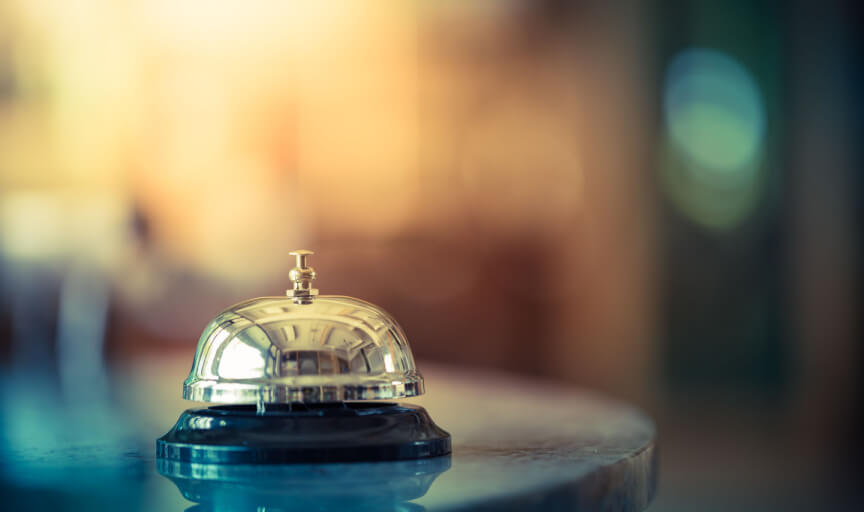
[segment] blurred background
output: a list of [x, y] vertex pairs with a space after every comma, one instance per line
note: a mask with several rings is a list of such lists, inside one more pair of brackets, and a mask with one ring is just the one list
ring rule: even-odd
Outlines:
[[19, 436], [52, 422], [19, 397], [20, 382], [55, 399], [81, 403], [92, 416], [116, 400], [117, 367], [175, 356], [187, 366], [202, 328], [223, 307], [251, 296], [283, 294], [295, 247], [313, 249], [320, 291], [361, 297], [386, 308], [403, 324], [418, 361], [519, 373], [585, 386], [635, 403], [655, 417], [661, 434], [661, 484], [653, 511], [836, 509], [858, 505], [864, 380], [861, 345], [864, 123], [862, 14], [855, 2], [660, 0], [622, 1], [265, 2], [242, 6], [230, 1], [1, 0], [0, 5], [0, 355], [5, 395], [0, 453], [13, 448]]

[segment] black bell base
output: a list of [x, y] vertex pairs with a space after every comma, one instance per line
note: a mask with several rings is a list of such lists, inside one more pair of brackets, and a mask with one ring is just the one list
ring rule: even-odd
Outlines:
[[267, 464], [392, 461], [442, 456], [451, 453], [450, 435], [435, 424], [425, 409], [417, 405], [379, 402], [340, 402], [315, 404], [267, 404], [264, 414], [257, 414], [255, 405], [226, 405], [184, 411], [172, 430], [156, 441], [156, 457], [167, 460], [211, 464]]

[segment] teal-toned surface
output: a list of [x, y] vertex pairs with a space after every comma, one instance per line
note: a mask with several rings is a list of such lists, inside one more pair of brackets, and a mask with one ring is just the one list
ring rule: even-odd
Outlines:
[[650, 420], [632, 408], [583, 391], [504, 376], [440, 367], [419, 366], [427, 378], [427, 396], [409, 401], [425, 406], [435, 421], [453, 435], [453, 455], [448, 459], [388, 463], [228, 467], [193, 465], [158, 468], [174, 480], [159, 474], [154, 456], [154, 440], [168, 430], [182, 411], [196, 404], [180, 400], [180, 386], [188, 368], [186, 358], [154, 360], [112, 369], [109, 388], [91, 396], [64, 396], [53, 382], [32, 374], [5, 376], [2, 388], [2, 493], [5, 509], [240, 510], [479, 510], [643, 510], [651, 500], [656, 486], [655, 429]]

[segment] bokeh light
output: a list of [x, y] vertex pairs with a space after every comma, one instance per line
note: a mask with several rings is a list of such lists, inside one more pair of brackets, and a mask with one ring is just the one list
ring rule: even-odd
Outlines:
[[760, 195], [760, 177], [764, 160], [765, 115], [762, 97], [752, 74], [734, 57], [716, 50], [692, 48], [683, 51], [673, 58], [667, 68], [663, 104], [666, 132], [663, 170], [666, 192], [682, 213], [699, 224], [711, 228], [730, 228], [739, 224], [752, 210]]

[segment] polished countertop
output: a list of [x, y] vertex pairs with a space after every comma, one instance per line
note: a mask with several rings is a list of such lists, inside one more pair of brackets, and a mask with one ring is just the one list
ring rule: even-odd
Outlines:
[[35, 371], [6, 372], [2, 382], [2, 424], [0, 484], [5, 503], [13, 509], [236, 510], [495, 510], [643, 510], [650, 502], [656, 489], [657, 459], [654, 424], [631, 406], [579, 389], [497, 373], [420, 364], [427, 383], [427, 395], [404, 401], [424, 406], [437, 424], [452, 434], [453, 452], [449, 457], [398, 462], [246, 466], [165, 463], [154, 459], [155, 439], [168, 431], [184, 409], [205, 405], [181, 400], [180, 386], [188, 371], [188, 356], [141, 360], [109, 368], [104, 377], [70, 388]]

